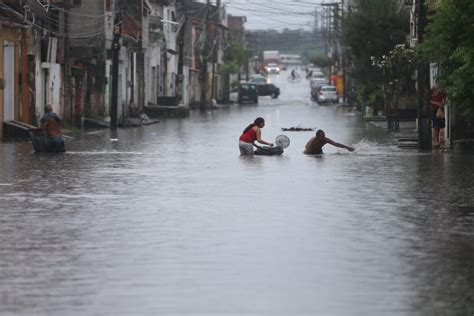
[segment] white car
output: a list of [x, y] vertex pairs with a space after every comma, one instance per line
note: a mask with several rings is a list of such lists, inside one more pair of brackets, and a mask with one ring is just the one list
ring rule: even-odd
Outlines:
[[321, 68], [317, 67], [309, 67], [308, 69], [307, 67], [307, 72], [313, 71], [311, 72], [315, 73], [318, 72], [322, 72]]
[[280, 74], [281, 69], [280, 68], [277, 64], [273, 63], [269, 63], [266, 67], [266, 69], [267, 73], [272, 74]]
[[326, 85], [328, 84], [328, 80], [326, 78], [322, 77], [318, 77], [314, 78], [314, 76], [310, 81], [310, 85], [312, 89], [316, 88], [318, 86]]
[[339, 103], [339, 98], [336, 87], [328, 85], [324, 85], [319, 88], [317, 95], [317, 102], [321, 104], [326, 102]]
[[325, 78], [324, 74], [322, 72], [318, 71], [319, 72], [313, 72], [311, 78], [311, 79], [320, 78]]

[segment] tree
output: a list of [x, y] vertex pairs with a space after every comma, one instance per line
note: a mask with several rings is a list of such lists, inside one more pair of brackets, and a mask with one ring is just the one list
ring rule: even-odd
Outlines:
[[315, 65], [321, 68], [326, 68], [330, 67], [334, 65], [334, 63], [333, 59], [330, 58], [325, 56], [315, 56], [317, 57], [312, 57], [310, 61]]
[[437, 63], [439, 70], [437, 81], [448, 96], [449, 102], [454, 106], [458, 113], [458, 117], [462, 117], [464, 121], [473, 134], [471, 122], [474, 120], [474, 83], [474, 39], [472, 35], [474, 32], [474, 26], [472, 18], [474, 15], [474, 2], [470, 0], [462, 0], [458, 1], [450, 0], [446, 0], [432, 3], [432, 7], [436, 12], [431, 16], [424, 42], [419, 47], [420, 56], [429, 62]]
[[241, 78], [241, 74], [242, 68], [247, 66], [250, 58], [252, 57], [252, 52], [246, 48], [244, 44], [240, 42], [231, 42], [229, 48], [229, 54], [225, 62], [232, 63], [236, 66], [236, 70], [229, 73], [238, 73], [239, 77], [239, 81]]
[[229, 101], [230, 85], [230, 80], [229, 75], [238, 73], [238, 80], [241, 81], [241, 75], [242, 67], [248, 67], [249, 58], [252, 56], [252, 52], [245, 47], [242, 42], [231, 42], [228, 47], [225, 62], [220, 68], [220, 72], [224, 77], [224, 101]]
[[403, 44], [398, 44], [394, 49], [390, 51], [388, 55], [384, 55], [380, 58], [372, 57], [372, 65], [377, 68], [382, 76], [381, 87], [384, 95], [385, 103], [385, 113], [396, 112], [399, 108], [399, 103], [402, 96], [410, 93], [414, 84], [413, 76], [417, 67], [416, 58], [416, 53], [414, 49], [410, 48]]
[[372, 65], [371, 57], [381, 58], [384, 55], [388, 55], [395, 45], [404, 43], [409, 30], [409, 14], [399, 0], [358, 0], [358, 10], [347, 13], [342, 22], [342, 42], [345, 48], [350, 66], [349, 75], [353, 80], [357, 87], [358, 95], [359, 100], [369, 105], [374, 106], [383, 99], [383, 94], [381, 85], [383, 74], [374, 67]]

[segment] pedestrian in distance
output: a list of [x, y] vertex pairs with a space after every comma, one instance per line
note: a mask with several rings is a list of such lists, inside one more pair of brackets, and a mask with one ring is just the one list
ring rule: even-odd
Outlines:
[[433, 139], [433, 146], [438, 149], [444, 141], [443, 137], [440, 135], [443, 135], [445, 126], [446, 126], [445, 121], [444, 104], [446, 97], [437, 84], [431, 92], [431, 103]]
[[51, 105], [49, 103], [44, 107], [45, 113], [40, 121], [41, 129], [46, 132], [47, 136], [47, 143], [49, 152], [65, 152], [65, 147], [64, 143], [63, 134], [61, 130], [61, 121], [58, 115], [54, 113]]
[[356, 150], [353, 147], [347, 146], [336, 142], [330, 139], [325, 136], [325, 132], [322, 130], [318, 130], [316, 133], [316, 137], [311, 138], [306, 145], [305, 148], [304, 154], [311, 155], [319, 155], [323, 154], [323, 150], [322, 149], [324, 145], [329, 144], [339, 148], [343, 148], [348, 150], [352, 152], [352, 151]]
[[273, 144], [262, 140], [261, 135], [261, 130], [265, 125], [265, 121], [261, 116], [255, 119], [254, 123], [250, 124], [243, 132], [239, 139], [239, 147], [241, 156], [254, 156], [254, 151], [253, 149], [255, 141], [259, 142], [261, 144], [267, 145], [273, 148]]
[[297, 78], [298, 74], [297, 74], [295, 69], [293, 69], [291, 73], [291, 77], [294, 82]]

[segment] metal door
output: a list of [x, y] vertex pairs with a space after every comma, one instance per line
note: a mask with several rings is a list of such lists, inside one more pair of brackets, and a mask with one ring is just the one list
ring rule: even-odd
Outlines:
[[14, 56], [15, 48], [13, 42], [5, 41], [3, 46], [4, 50], [4, 78], [5, 82], [4, 95], [4, 121], [14, 120], [14, 95], [15, 87], [14, 72], [15, 54]]

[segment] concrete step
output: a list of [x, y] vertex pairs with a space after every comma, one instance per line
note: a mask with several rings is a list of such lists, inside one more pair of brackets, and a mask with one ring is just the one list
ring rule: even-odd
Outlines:
[[37, 127], [20, 121], [16, 121], [15, 120], [11, 121], [7, 121], [3, 122], [3, 138], [8, 139], [16, 139], [29, 140], [30, 138], [29, 130], [32, 129], [36, 129]]

